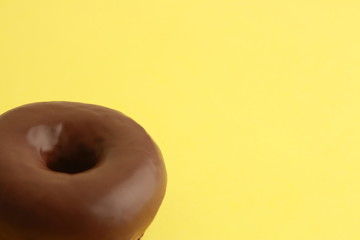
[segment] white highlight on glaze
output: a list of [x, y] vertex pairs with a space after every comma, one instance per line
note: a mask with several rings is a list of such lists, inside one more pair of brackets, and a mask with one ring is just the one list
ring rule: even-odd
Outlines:
[[149, 164], [138, 169], [131, 178], [126, 181], [120, 185], [115, 190], [104, 197], [94, 206], [92, 210], [95, 215], [104, 219], [111, 219], [115, 221], [124, 220], [128, 221], [139, 211], [143, 208], [146, 203], [150, 200], [154, 193], [156, 189], [157, 181], [156, 177], [157, 173], [157, 169], [153, 164], [149, 163]]
[[27, 134], [27, 138], [28, 142], [39, 150], [44, 151], [49, 151], [58, 143], [59, 139], [59, 137], [64, 126], [60, 123], [53, 127], [52, 126], [40, 125], [31, 128]]

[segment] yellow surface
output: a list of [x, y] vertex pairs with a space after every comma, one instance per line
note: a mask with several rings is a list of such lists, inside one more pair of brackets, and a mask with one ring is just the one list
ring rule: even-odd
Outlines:
[[144, 240], [208, 240], [231, 239], [258, 240], [360, 240], [360, 13], [360, 2], [355, 0], [262, 1], [228, 0], [217, 1], [191, 0], [172, 1], [160, 0], [147, 1], [87, 0], [0, 0], [0, 112], [30, 102], [49, 100], [63, 100], [96, 103], [121, 110], [142, 124], [159, 144], [166, 160], [169, 179], [166, 199], [156, 219], [145, 235]]

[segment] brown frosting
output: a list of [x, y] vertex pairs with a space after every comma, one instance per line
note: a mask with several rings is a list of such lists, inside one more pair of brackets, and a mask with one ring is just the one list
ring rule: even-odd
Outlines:
[[12, 240], [136, 240], [140, 238], [155, 216], [165, 194], [166, 182], [166, 170], [159, 149], [141, 126], [118, 111], [95, 105], [70, 102], [45, 102], [25, 105], [0, 115], [0, 239]]

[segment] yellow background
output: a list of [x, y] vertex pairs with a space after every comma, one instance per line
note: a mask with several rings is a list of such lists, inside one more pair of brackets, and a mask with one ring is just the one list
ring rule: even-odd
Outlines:
[[167, 195], [159, 214], [145, 235], [143, 240], [217, 240], [221, 239], [268, 240], [360, 240], [360, 2], [355, 0], [268, 1], [222, 0], [184, 0], [178, 1], [154, 0], [150, 1], [90, 0], [0, 0], [0, 112], [30, 102], [53, 100], [81, 101], [103, 105], [122, 111], [142, 124], [157, 142], [165, 157], [169, 178]]

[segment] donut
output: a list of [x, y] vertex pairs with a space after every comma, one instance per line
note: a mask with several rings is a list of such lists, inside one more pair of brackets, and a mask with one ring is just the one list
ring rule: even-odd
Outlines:
[[84, 103], [55, 101], [26, 104], [8, 111], [0, 115], [0, 240], [139, 240], [153, 220], [164, 198], [167, 178], [165, 166], [159, 149], [152, 139], [140, 125], [122, 113], [106, 107]]

